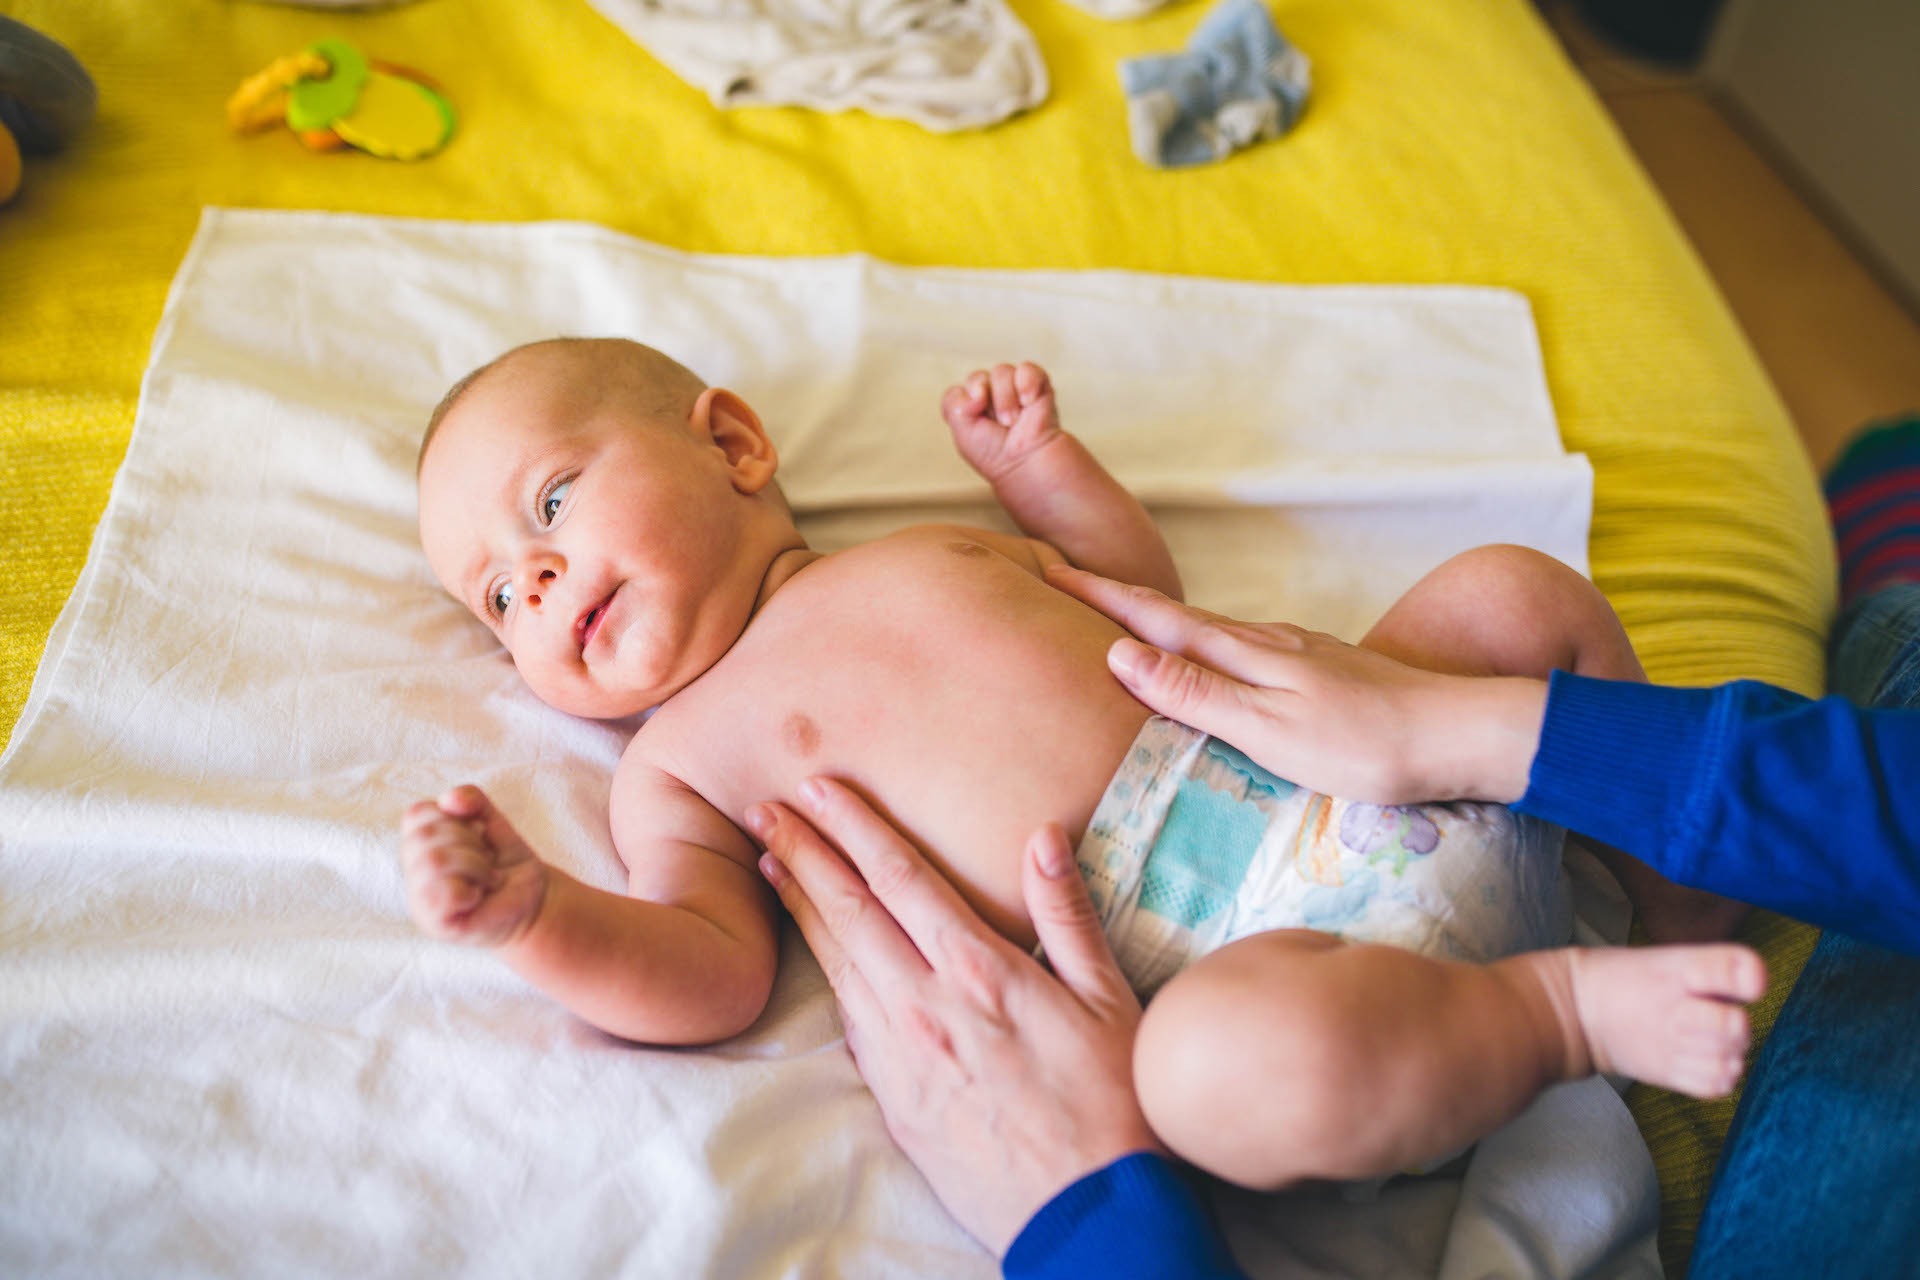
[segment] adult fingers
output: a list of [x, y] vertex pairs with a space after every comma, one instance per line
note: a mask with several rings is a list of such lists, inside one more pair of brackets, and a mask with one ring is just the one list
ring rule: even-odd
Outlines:
[[1268, 709], [1259, 704], [1264, 692], [1180, 656], [1125, 638], [1115, 641], [1108, 653], [1109, 668], [1130, 693], [1151, 710], [1232, 744], [1257, 759], [1267, 747], [1267, 737], [1277, 731]]
[[822, 834], [843, 851], [879, 903], [926, 960], [936, 968], [941, 966], [940, 940], [957, 932], [997, 938], [953, 887], [904, 836], [845, 785], [828, 778], [812, 778], [800, 786], [801, 803]]
[[1023, 868], [1023, 895], [1041, 944], [1054, 973], [1088, 1006], [1103, 1015], [1138, 1018], [1140, 1005], [1111, 952], [1098, 915], [1076, 866], [1065, 834], [1057, 824], [1048, 823], [1033, 834], [1028, 843]]
[[1292, 628], [1283, 625], [1253, 626], [1179, 602], [1151, 588], [1119, 582], [1062, 564], [1047, 566], [1048, 582], [1106, 615], [1149, 645], [1193, 659], [1217, 670], [1257, 684], [1272, 647], [1289, 647]]
[[892, 987], [926, 973], [925, 962], [848, 866], [806, 822], [780, 804], [759, 805], [750, 816], [750, 824], [768, 847], [758, 865], [800, 930], [838, 998], [856, 1018], [885, 1020], [885, 1011], [875, 994], [875, 984]]

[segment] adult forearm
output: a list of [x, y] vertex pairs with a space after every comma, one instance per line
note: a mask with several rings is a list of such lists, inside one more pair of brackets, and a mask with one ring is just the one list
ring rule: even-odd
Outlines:
[[1920, 713], [1864, 710], [1836, 697], [1814, 701], [1761, 684], [1741, 682], [1712, 689], [1683, 689], [1594, 680], [1555, 673], [1528, 789], [1514, 807], [1619, 847], [1681, 884], [1725, 895], [1909, 951], [1920, 946]]

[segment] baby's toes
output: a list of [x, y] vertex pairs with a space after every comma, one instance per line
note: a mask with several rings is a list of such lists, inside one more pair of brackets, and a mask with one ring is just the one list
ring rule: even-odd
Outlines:
[[1698, 1052], [1744, 1054], [1750, 1039], [1750, 1025], [1746, 1010], [1740, 1006], [1707, 999], [1694, 999], [1675, 1013], [1675, 1039]]
[[1744, 1065], [1744, 1057], [1741, 1053], [1695, 1053], [1676, 1063], [1668, 1086], [1677, 1092], [1704, 1099], [1720, 1098], [1731, 1094], [1738, 1084]]
[[1641, 1077], [1645, 1082], [1695, 1097], [1716, 1098], [1730, 1094], [1741, 1076], [1749, 1040], [1749, 1025], [1745, 1009], [1708, 999], [1688, 999], [1671, 1009], [1663, 1022], [1665, 1032], [1645, 1041]]
[[1759, 999], [1765, 992], [1767, 984], [1766, 966], [1759, 954], [1749, 947], [1739, 944], [1728, 944], [1711, 948], [1711, 952], [1692, 988], [1699, 994], [1713, 996], [1720, 999], [1748, 1003]]

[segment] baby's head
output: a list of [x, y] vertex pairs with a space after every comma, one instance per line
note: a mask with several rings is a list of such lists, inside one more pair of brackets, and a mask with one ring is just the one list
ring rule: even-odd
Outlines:
[[625, 340], [557, 339], [516, 348], [457, 382], [434, 412], [419, 457], [419, 515], [422, 544], [437, 580], [499, 637], [534, 693], [556, 708], [597, 719], [626, 716], [665, 700], [717, 661], [746, 627], [771, 562], [784, 550], [803, 545], [773, 478], [778, 458], [757, 416], [736, 394], [712, 387], [659, 351]]

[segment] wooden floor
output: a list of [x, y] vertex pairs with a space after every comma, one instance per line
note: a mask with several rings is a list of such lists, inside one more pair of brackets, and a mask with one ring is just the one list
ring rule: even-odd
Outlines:
[[1570, 55], [1593, 85], [1717, 281], [1789, 410], [1816, 464], [1824, 465], [1852, 433], [1869, 420], [1920, 408], [1920, 318], [1850, 249], [1848, 241], [1798, 192], [1784, 166], [1770, 162], [1764, 140], [1744, 133], [1736, 111], [1720, 103], [1698, 77], [1647, 64], [1611, 46], [1584, 25], [1567, 0], [1539, 0]]

